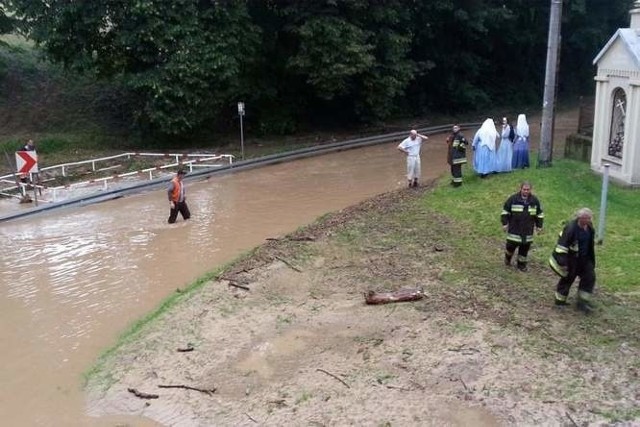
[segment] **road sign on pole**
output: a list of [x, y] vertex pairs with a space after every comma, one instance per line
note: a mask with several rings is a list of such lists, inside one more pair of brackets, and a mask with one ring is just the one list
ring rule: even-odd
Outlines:
[[244, 146], [243, 125], [243, 117], [245, 113], [245, 106], [244, 102], [238, 102], [237, 106], [238, 108], [238, 112], [240, 120], [240, 125], [241, 147], [241, 152], [242, 160], [244, 160]]
[[18, 174], [25, 174], [36, 173], [38, 172], [37, 155], [36, 151], [16, 151], [16, 168]]

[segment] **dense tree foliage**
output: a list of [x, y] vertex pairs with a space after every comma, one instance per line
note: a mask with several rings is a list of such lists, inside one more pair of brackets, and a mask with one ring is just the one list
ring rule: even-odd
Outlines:
[[[325, 0], [311, 1], [277, 0], [113, 0], [89, 1], [45, 0], [13, 0], [8, 2], [30, 36], [37, 41], [55, 62], [102, 77], [121, 80], [135, 95], [138, 120], [166, 134], [184, 134], [231, 115], [236, 101], [245, 100], [255, 126], [266, 132], [288, 132], [300, 121], [374, 121], [402, 111], [406, 114], [419, 114], [427, 110], [460, 111], [481, 108], [495, 102], [533, 102], [541, 96], [545, 63], [550, 1], [510, 0], [427, 0], [423, 1]], [[576, 93], [592, 91], [592, 59], [617, 27], [627, 26], [631, 0], [564, 0], [560, 89]]]
[[14, 28], [15, 23], [13, 19], [6, 14], [5, 7], [0, 3], [0, 34], [5, 34], [11, 32]]

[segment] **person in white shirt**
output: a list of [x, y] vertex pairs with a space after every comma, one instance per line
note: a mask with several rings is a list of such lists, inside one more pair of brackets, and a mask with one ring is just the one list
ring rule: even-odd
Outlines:
[[428, 137], [417, 133], [417, 130], [411, 130], [409, 137], [404, 140], [398, 145], [397, 149], [407, 155], [407, 178], [409, 187], [418, 187], [418, 181], [421, 175], [420, 154], [421, 144], [428, 139]]

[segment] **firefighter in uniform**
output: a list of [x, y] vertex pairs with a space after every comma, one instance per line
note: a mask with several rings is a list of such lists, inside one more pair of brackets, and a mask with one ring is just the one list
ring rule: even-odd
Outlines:
[[570, 222], [565, 226], [558, 239], [557, 244], [549, 260], [550, 268], [561, 277], [556, 287], [555, 302], [556, 306], [566, 306], [570, 289], [576, 277], [580, 276], [576, 308], [587, 314], [591, 313], [594, 308], [591, 301], [596, 279], [595, 270], [595, 232], [592, 224], [593, 214], [589, 208], [583, 208], [577, 211], [575, 219]]
[[447, 139], [448, 151], [447, 161], [451, 168], [451, 172], [452, 178], [451, 185], [455, 187], [461, 186], [463, 181], [462, 172], [462, 165], [467, 163], [466, 154], [466, 147], [468, 146], [468, 142], [462, 134], [458, 125], [454, 125], [451, 134]]
[[508, 198], [504, 204], [501, 216], [501, 221], [503, 229], [507, 233], [504, 259], [505, 265], [511, 265], [511, 260], [515, 253], [516, 249], [518, 250], [517, 267], [520, 271], [527, 271], [527, 256], [533, 241], [534, 227], [538, 232], [542, 232], [544, 215], [541, 204], [537, 197], [531, 193], [531, 184], [525, 181], [521, 183], [519, 192], [514, 194]]

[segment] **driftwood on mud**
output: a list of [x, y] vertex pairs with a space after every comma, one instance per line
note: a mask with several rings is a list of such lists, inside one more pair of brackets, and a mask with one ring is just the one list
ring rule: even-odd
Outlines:
[[217, 388], [208, 389], [204, 389], [190, 386], [186, 385], [182, 385], [178, 384], [180, 385], [158, 385], [159, 388], [177, 388], [196, 391], [210, 395], [213, 395], [217, 390]]
[[370, 290], [364, 294], [365, 300], [367, 304], [382, 304], [398, 302], [414, 301], [422, 299], [424, 296], [424, 292], [420, 287], [415, 289], [402, 289], [391, 292], [378, 292]]
[[276, 259], [282, 262], [292, 269], [298, 272], [302, 272], [302, 270], [291, 263], [287, 260], [279, 256], [275, 256], [275, 260]]
[[247, 286], [240, 284], [234, 281], [229, 281], [228, 284], [228, 286], [234, 287], [248, 291], [252, 290]]
[[319, 368], [317, 368], [316, 371], [321, 372], [337, 380], [347, 387], [348, 388], [350, 388], [350, 386], [343, 380], [337, 376], [323, 369]]
[[177, 352], [189, 352], [194, 351], [194, 347], [192, 345], [188, 345], [188, 346], [176, 349]]
[[160, 397], [158, 396], [160, 395], [141, 392], [134, 388], [128, 388], [127, 391], [133, 394], [137, 397], [143, 399], [156, 399]]

